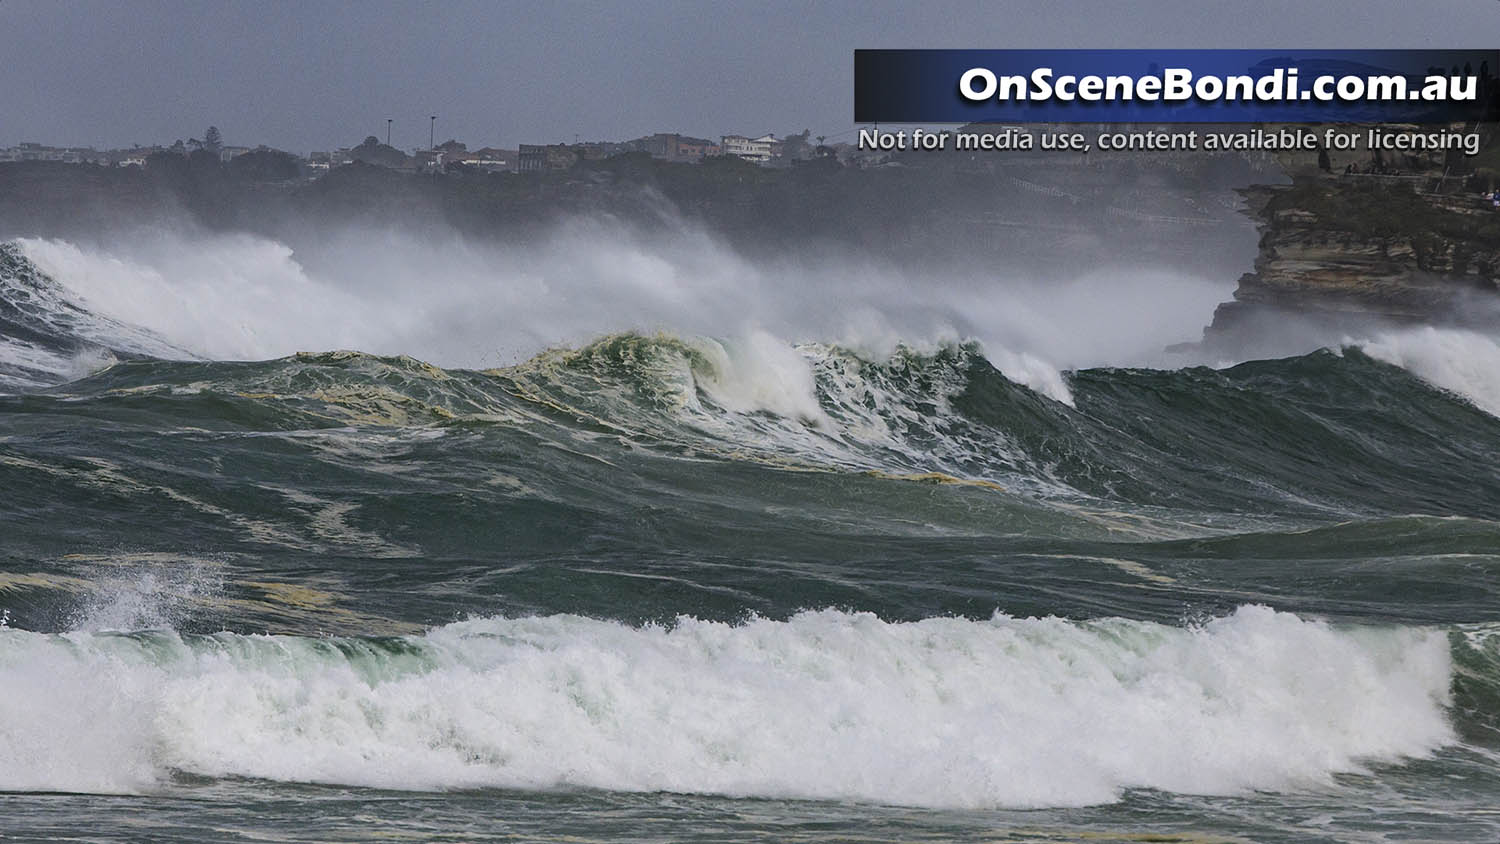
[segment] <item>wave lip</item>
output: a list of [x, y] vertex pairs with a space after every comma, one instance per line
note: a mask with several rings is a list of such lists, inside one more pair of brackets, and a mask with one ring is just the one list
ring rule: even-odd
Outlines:
[[1500, 342], [1495, 337], [1461, 329], [1444, 329], [1429, 326], [1420, 328], [1389, 332], [1358, 343], [1366, 354], [1409, 371], [1436, 388], [1461, 396], [1475, 406], [1493, 416], [1500, 417]]
[[153, 788], [168, 771], [409, 789], [570, 787], [860, 801], [936, 807], [1044, 807], [1107, 803], [1131, 787], [1214, 794], [1326, 785], [1332, 774], [1427, 753], [1455, 739], [1446, 717], [1452, 661], [1443, 634], [1414, 628], [1344, 629], [1249, 605], [1228, 616], [1189, 629], [1124, 620], [934, 618], [904, 624], [830, 610], [732, 625], [682, 618], [671, 629], [562, 616], [462, 621], [414, 638], [348, 639], [156, 633], [47, 635], [0, 630], [0, 757], [15, 761], [0, 770], [3, 790], [134, 791]]
[[15, 241], [0, 243], [0, 389], [38, 387], [86, 375], [115, 363], [115, 353], [128, 356], [191, 356], [150, 332], [95, 313], [81, 297], [37, 267]]

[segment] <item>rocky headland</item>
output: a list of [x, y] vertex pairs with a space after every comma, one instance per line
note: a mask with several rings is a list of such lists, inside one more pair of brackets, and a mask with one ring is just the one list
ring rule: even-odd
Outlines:
[[1206, 344], [1227, 344], [1290, 319], [1314, 321], [1331, 328], [1357, 329], [1374, 323], [1395, 324], [1421, 323], [1482, 328], [1500, 327], [1500, 210], [1479, 192], [1431, 192], [1417, 179], [1356, 175], [1302, 178], [1289, 185], [1249, 187], [1241, 191], [1247, 202], [1246, 213], [1258, 220], [1260, 235], [1254, 270], [1241, 276], [1232, 301], [1221, 304], [1205, 334]]

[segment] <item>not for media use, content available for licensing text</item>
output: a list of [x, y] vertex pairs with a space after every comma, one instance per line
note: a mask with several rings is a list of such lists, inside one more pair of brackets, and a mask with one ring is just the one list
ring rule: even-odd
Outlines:
[[1202, 130], [1123, 132], [1031, 131], [1018, 127], [1011, 126], [981, 131], [936, 131], [920, 128], [890, 130], [860, 129], [858, 147], [862, 150], [891, 151], [919, 150], [932, 151], [1026, 151], [1034, 149], [1078, 152], [1107, 151], [1252, 151], [1382, 150], [1411, 152], [1459, 150], [1470, 156], [1478, 154], [1481, 140], [1478, 132], [1450, 131], [1392, 131], [1378, 128], [1278, 129], [1252, 128], [1227, 131]]

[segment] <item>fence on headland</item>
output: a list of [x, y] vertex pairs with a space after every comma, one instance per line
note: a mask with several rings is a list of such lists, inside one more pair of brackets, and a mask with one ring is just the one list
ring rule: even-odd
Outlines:
[[1468, 177], [1442, 174], [1422, 173], [1390, 173], [1347, 172], [1335, 174], [1339, 179], [1384, 185], [1409, 184], [1418, 193], [1452, 199], [1464, 205], [1491, 207], [1493, 202], [1483, 194], [1472, 192], [1468, 186]]
[[1106, 209], [1106, 216], [1120, 217], [1136, 221], [1154, 224], [1168, 225], [1213, 226], [1220, 225], [1223, 221], [1219, 219], [1208, 217], [1189, 217], [1155, 214], [1111, 206]]
[[1015, 177], [1007, 177], [1011, 183], [1026, 191], [1043, 195], [1069, 199], [1075, 202], [1083, 201], [1083, 197], [1065, 191], [1055, 186], [1039, 184]]
[[1386, 173], [1351, 172], [1339, 173], [1339, 178], [1370, 181], [1386, 184], [1392, 184], [1404, 182], [1416, 185], [1424, 185], [1429, 182], [1440, 181], [1442, 177], [1427, 174]]

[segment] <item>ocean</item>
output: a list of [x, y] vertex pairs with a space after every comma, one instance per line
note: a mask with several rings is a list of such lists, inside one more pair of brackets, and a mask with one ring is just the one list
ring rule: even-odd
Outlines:
[[[693, 239], [672, 256], [641, 249], [553, 255], [569, 272], [548, 274], [542, 255], [516, 257], [503, 285], [485, 286], [488, 254], [456, 252], [436, 271], [404, 252], [372, 244], [359, 288], [323, 282], [334, 262], [247, 235], [128, 250], [42, 239], [0, 245], [0, 841], [1496, 841], [1500, 827], [1500, 348], [1491, 336], [1430, 326], [1389, 329], [1256, 359], [1170, 358], [1161, 348], [1198, 332], [1224, 288], [1122, 271], [1115, 300], [1059, 288], [1052, 298], [853, 270], [841, 288], [817, 266], [779, 266], [776, 285]], [[817, 328], [805, 314], [838, 310], [841, 324]], [[975, 325], [1018, 326], [999, 342]]]

